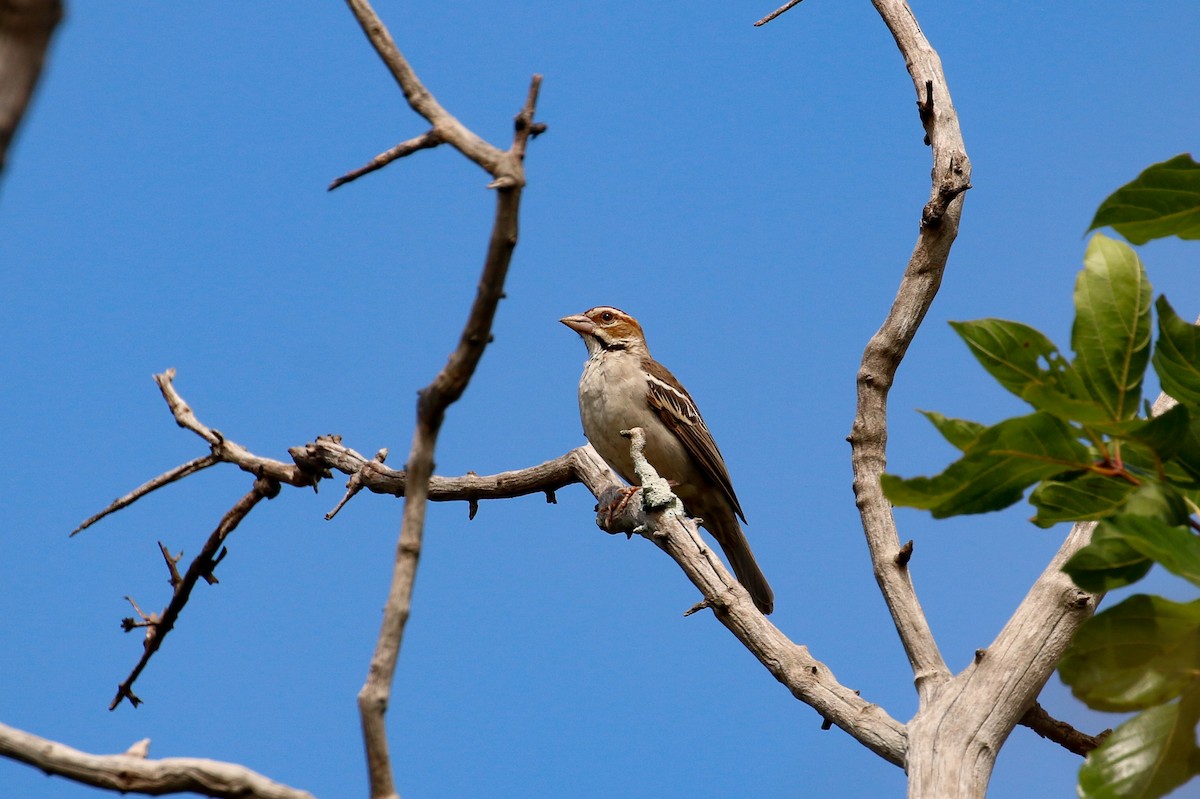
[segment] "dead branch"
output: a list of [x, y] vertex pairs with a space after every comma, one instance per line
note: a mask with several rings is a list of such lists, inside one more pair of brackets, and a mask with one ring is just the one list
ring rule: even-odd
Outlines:
[[[313, 486], [336, 470], [350, 476], [347, 494], [325, 518], [329, 518], [363, 487], [377, 494], [405, 497], [409, 483], [408, 472], [385, 467], [386, 448], [370, 459], [342, 444], [340, 436], [321, 436], [314, 442], [288, 450], [295, 463], [290, 464], [260, 456], [228, 440], [201, 421], [174, 386], [174, 369], [154, 376], [177, 421], [215, 445], [212, 452], [155, 477], [119, 499], [81, 525], [75, 533], [160, 488], [224, 461], [251, 473], [262, 474], [254, 488], [227, 513], [183, 576], [178, 570], [179, 555], [172, 555], [163, 542], [158, 544], [169, 572], [173, 596], [161, 613], [144, 613], [132, 598], [128, 598], [139, 618], [124, 620], [124, 630], [146, 628], [145, 648], [140, 661], [118, 690], [110, 709], [126, 699], [136, 706], [142, 700], [132, 693], [131, 687], [176, 622], [198, 578], [216, 584], [214, 569], [223, 556], [223, 542], [260, 499], [273, 497], [282, 487], [272, 476], [283, 476], [292, 487]], [[597, 497], [621, 483], [588, 444], [544, 463], [530, 467], [490, 475], [432, 476], [427, 480], [427, 500], [440, 502], [463, 501], [476, 508], [479, 501], [543, 494], [549, 502], [554, 502], [557, 489], [581, 482]]]
[[130, 753], [96, 756], [0, 723], [0, 755], [34, 766], [48, 775], [61, 776], [80, 783], [123, 793], [142, 793], [156, 795], [179, 793], [192, 793], [228, 799], [313, 799], [312, 794], [273, 781], [241, 765], [199, 758], [167, 758], [155, 760], [134, 754], [149, 742], [142, 741], [130, 748]]
[[221, 461], [235, 464], [245, 471], [257, 477], [265, 477], [275, 482], [297, 486], [314, 486], [320, 476], [308, 473], [295, 464], [285, 464], [279, 461], [256, 456], [237, 443], [225, 438], [222, 433], [201, 423], [190, 407], [174, 389], [175, 370], [171, 368], [153, 377], [178, 425], [195, 433], [209, 443], [212, 455]]
[[153, 478], [125, 495], [115, 500], [108, 506], [82, 523], [70, 533], [72, 537], [110, 514], [130, 505], [139, 499], [162, 487], [221, 462], [221, 457], [211, 453], [181, 465]]
[[438, 433], [447, 408], [462, 396], [491, 337], [491, 329], [518, 236], [518, 213], [525, 180], [523, 162], [529, 137], [545, 127], [534, 128], [534, 116], [541, 78], [533, 76], [526, 101], [516, 118], [512, 146], [504, 152], [480, 138], [444, 109], [424, 86], [397, 47], [389, 32], [366, 0], [346, 0], [359, 25], [399, 85], [410, 106], [433, 126], [428, 136], [449, 143], [493, 177], [488, 187], [497, 190], [495, 218], [476, 295], [454, 353], [432, 382], [419, 393], [413, 442], [406, 469], [409, 480], [392, 580], [379, 636], [366, 681], [358, 696], [372, 797], [397, 797], [386, 736], [385, 715], [404, 630], [410, 612], [412, 591], [422, 545], [425, 515]]
[[1054, 718], [1036, 701], [1020, 719], [1019, 723], [1029, 728], [1041, 737], [1056, 743], [1075, 754], [1085, 757], [1103, 742], [1109, 731], [1103, 732], [1096, 736], [1089, 735], [1078, 730], [1066, 722]]
[[436, 130], [430, 130], [425, 133], [401, 143], [378, 155], [365, 165], [346, 174], [332, 181], [327, 190], [332, 191], [341, 186], [379, 169], [394, 161], [407, 156], [419, 150], [436, 147], [444, 142]]
[[[840, 684], [829, 667], [812, 657], [807, 647], [794, 643], [755, 607], [747, 591], [735, 579], [712, 548], [701, 542], [696, 525], [668, 501], [655, 499], [640, 501], [618, 502], [618, 511], [612, 514], [603, 487], [596, 496], [602, 500], [597, 522], [607, 531], [642, 535], [668, 554], [702, 593], [703, 601], [685, 616], [703, 607], [710, 608], [718, 620], [798, 699], [820, 713], [824, 723], [838, 726], [875, 753], [894, 764], [903, 766], [907, 749], [906, 726], [891, 717], [881, 707], [862, 698], [857, 692]], [[631, 446], [640, 483], [647, 485], [660, 478], [640, 453], [639, 429], [631, 431]], [[667, 489], [670, 500], [676, 499]]]
[[785, 13], [798, 4], [803, 0], [789, 0], [785, 4], [781, 6], [774, 11], [755, 22], [753, 26], [760, 27], [768, 23]]
[[126, 698], [136, 707], [142, 702], [132, 691], [132, 686], [172, 628], [196, 584], [201, 579], [215, 583], [213, 571], [224, 555], [223, 544], [236, 527], [263, 498], [269, 499], [278, 494], [279, 484], [271, 479], [261, 477], [256, 479], [253, 488], [228, 511], [181, 578], [175, 565], [179, 558], [171, 556], [168, 550], [160, 543], [160, 548], [168, 565], [173, 592], [171, 599], [161, 614], [149, 616], [138, 611], [143, 623], [137, 624], [129, 620], [123, 625], [127, 632], [137, 627], [145, 627], [144, 653], [129, 675], [120, 685], [109, 707], [112, 711]]
[[933, 185], [929, 205], [948, 196], [947, 186], [959, 187], [953, 198], [938, 205], [937, 223], [923, 219], [915, 246], [889, 313], [866, 347], [857, 378], [857, 410], [850, 436], [853, 486], [875, 574], [914, 673], [914, 680], [922, 706], [950, 675], [916, 595], [909, 568], [894, 559], [901, 546], [891, 506], [882, 492], [879, 479], [886, 467], [887, 397], [898, 367], [937, 292], [957, 231], [962, 205], [962, 192], [969, 184], [970, 166], [940, 60], [922, 33], [904, 0], [874, 0], [874, 5], [892, 33], [909, 69], [920, 104], [932, 96], [932, 101], [918, 108], [933, 152]]

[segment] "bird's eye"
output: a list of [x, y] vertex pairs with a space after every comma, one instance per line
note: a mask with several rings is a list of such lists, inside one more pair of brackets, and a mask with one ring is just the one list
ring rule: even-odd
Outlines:
[[608, 311], [601, 313], [601, 320], [604, 322], [609, 322], [613, 321], [615, 317], [613, 313]]

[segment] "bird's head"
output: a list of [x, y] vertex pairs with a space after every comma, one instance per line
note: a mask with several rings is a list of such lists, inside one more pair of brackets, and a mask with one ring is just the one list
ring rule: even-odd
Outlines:
[[597, 306], [581, 314], [565, 317], [559, 320], [580, 335], [592, 356], [602, 351], [626, 350], [641, 353], [647, 352], [644, 335], [640, 324], [630, 315], [616, 308], [609, 306]]

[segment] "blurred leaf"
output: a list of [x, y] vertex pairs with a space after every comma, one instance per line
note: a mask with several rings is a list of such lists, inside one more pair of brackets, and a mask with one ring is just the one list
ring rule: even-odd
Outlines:
[[1191, 691], [1179, 702], [1163, 705], [1143, 712], [1118, 727], [1101, 746], [1089, 754], [1079, 773], [1079, 796], [1085, 799], [1156, 799], [1178, 787], [1200, 772], [1200, 753], [1196, 747], [1195, 728], [1200, 716], [1200, 692]]
[[1143, 555], [1156, 561], [1173, 573], [1200, 587], [1200, 539], [1185, 527], [1170, 524], [1160, 519], [1148, 516], [1123, 514], [1109, 521], [1112, 525], [1131, 546]]
[[887, 473], [880, 478], [885, 493], [893, 504], [930, 510], [935, 518], [997, 510], [1009, 506], [1020, 499], [1026, 488], [1044, 478], [1086, 467], [1089, 463], [1088, 451], [1076, 440], [1074, 432], [1064, 422], [1048, 414], [1040, 412], [1007, 420], [985, 429], [965, 451], [962, 457], [937, 476], [905, 479]]
[[1169, 525], [1181, 525], [1186, 523], [1189, 513], [1187, 505], [1180, 494], [1173, 486], [1165, 485], [1156, 481], [1145, 481], [1130, 498], [1122, 512], [1122, 516], [1130, 515], [1145, 516], [1160, 520]]
[[1182, 469], [1193, 484], [1200, 481], [1200, 414], [1192, 414], [1188, 430], [1178, 452], [1172, 457], [1172, 463], [1168, 464], [1168, 473], [1174, 465]]
[[1177, 315], [1165, 297], [1160, 297], [1157, 302], [1159, 338], [1154, 351], [1153, 364], [1165, 392], [1181, 402], [1195, 406], [1200, 404], [1200, 327], [1184, 320]]
[[1092, 541], [1078, 551], [1064, 564], [1063, 569], [1081, 589], [1094, 593], [1104, 592], [1133, 583], [1142, 578], [1152, 568], [1153, 562], [1130, 544], [1106, 520], [1100, 522], [1094, 530]]
[[1059, 666], [1061, 679], [1070, 686], [1074, 695], [1093, 709], [1116, 712], [1142, 710], [1173, 699], [1196, 684], [1200, 673], [1200, 600], [1183, 605], [1160, 597], [1138, 594], [1097, 615], [1083, 624]]
[[1186, 405], [1176, 405], [1158, 416], [1142, 421], [1136, 426], [1129, 429], [1126, 435], [1131, 439], [1145, 445], [1164, 461], [1172, 459], [1187, 444], [1190, 426], [1190, 414]]
[[1076, 354], [1075, 366], [1092, 396], [1106, 408], [1110, 419], [1120, 421], [1132, 418], [1137, 412], [1141, 397], [1141, 385], [1150, 352], [1151, 332], [1150, 302], [1151, 288], [1137, 255], [1125, 244], [1098, 234], [1089, 242], [1085, 256], [1085, 265], [1078, 277], [1075, 289], [1076, 316], [1072, 329], [1072, 346]]
[[1187, 154], [1182, 154], [1167, 161], [1148, 167], [1133, 181], [1118, 189], [1101, 204], [1088, 230], [1110, 226], [1132, 243], [1140, 245], [1152, 239], [1174, 235], [1184, 239], [1200, 239], [1200, 166]]
[[949, 418], [935, 411], [919, 411], [930, 421], [949, 443], [960, 450], [964, 450], [979, 437], [982, 432], [986, 430], [986, 426], [977, 422], [961, 419]]
[[1096, 520], [1112, 514], [1122, 507], [1137, 487], [1127, 480], [1088, 472], [1068, 480], [1047, 480], [1037, 487], [1030, 496], [1030, 501], [1038, 510], [1032, 521], [1040, 527], [1049, 527], [1059, 522]]

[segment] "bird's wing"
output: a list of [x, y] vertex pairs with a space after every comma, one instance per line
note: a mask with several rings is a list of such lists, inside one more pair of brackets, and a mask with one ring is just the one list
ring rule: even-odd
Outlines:
[[690, 395], [668, 370], [656, 361], [646, 359], [645, 366], [648, 389], [648, 402], [670, 430], [684, 445], [686, 450], [701, 468], [708, 479], [720, 489], [742, 521], [747, 521], [733, 488], [725, 462], [709, 430]]

